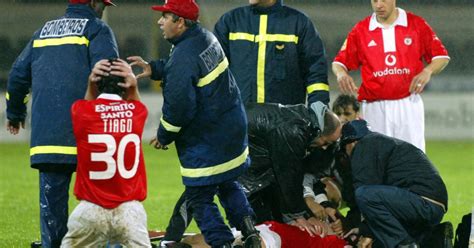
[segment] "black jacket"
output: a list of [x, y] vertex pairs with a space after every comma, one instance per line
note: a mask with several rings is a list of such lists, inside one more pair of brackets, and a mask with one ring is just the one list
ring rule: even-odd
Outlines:
[[250, 155], [252, 163], [248, 170], [239, 180], [244, 186], [248, 190], [247, 194], [251, 194], [273, 183], [277, 183], [281, 201], [280, 205], [283, 214], [291, 216], [301, 216], [305, 214], [307, 209], [303, 197], [303, 189], [302, 185], [303, 177], [303, 162], [308, 150], [311, 141], [320, 134], [319, 127], [317, 126], [316, 115], [302, 104], [296, 105], [264, 104], [250, 104], [246, 106], [248, 121], [249, 121], [248, 128]]
[[365, 136], [356, 144], [351, 157], [351, 164], [354, 189], [364, 185], [388, 185], [406, 189], [421, 196], [427, 197], [444, 204], [447, 210], [448, 197], [446, 187], [437, 170], [423, 152], [411, 144], [385, 135], [373, 132]]

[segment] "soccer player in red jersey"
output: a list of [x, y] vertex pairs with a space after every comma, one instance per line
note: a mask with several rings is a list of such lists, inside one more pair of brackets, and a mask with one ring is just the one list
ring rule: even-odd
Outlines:
[[[307, 232], [302, 230], [298, 227], [292, 225], [281, 223], [274, 221], [268, 221], [256, 226], [256, 229], [259, 231], [259, 235], [261, 239], [261, 246], [265, 248], [340, 248], [349, 247], [345, 240], [329, 232], [330, 228], [328, 224], [321, 222], [315, 223], [318, 227], [318, 235], [311, 235]], [[201, 234], [198, 234], [186, 237], [176, 246], [182, 247], [205, 248], [209, 247], [205, 242]], [[235, 238], [234, 244], [237, 248], [241, 243], [241, 233], [233, 229], [233, 234]]]
[[[438, 37], [424, 19], [400, 8], [396, 8], [396, 0], [371, 0], [374, 13], [356, 24], [348, 36], [332, 65], [333, 72], [336, 76], [341, 92], [347, 94], [358, 93], [358, 99], [361, 103], [361, 117], [369, 122], [373, 130], [409, 142], [425, 152], [424, 123], [424, 107], [420, 94], [429, 82], [432, 75], [441, 72], [449, 62], [449, 57], [447, 51]], [[358, 89], [348, 71], [360, 68], [363, 82]]]
[[148, 235], [146, 214], [141, 202], [146, 198], [147, 190], [145, 167], [141, 145], [141, 138], [146, 118], [148, 113], [146, 107], [140, 101], [137, 85], [137, 81], [130, 67], [124, 60], [101, 60], [95, 66], [89, 78], [89, 83], [85, 99], [76, 101], [71, 108], [74, 134], [77, 142], [78, 156], [77, 176], [75, 184], [74, 193], [80, 202], [74, 210], [68, 220], [68, 232], [62, 242], [62, 247], [104, 247], [108, 242], [119, 243], [128, 247], [151, 247]]

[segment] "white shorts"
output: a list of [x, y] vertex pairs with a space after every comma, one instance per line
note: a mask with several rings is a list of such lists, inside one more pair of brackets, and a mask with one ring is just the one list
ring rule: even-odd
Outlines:
[[397, 100], [386, 100], [371, 102], [362, 102], [361, 107], [361, 117], [368, 122], [371, 127], [371, 130], [377, 132], [409, 142], [425, 152], [425, 141], [424, 130], [425, 126], [424, 121], [424, 107], [422, 99], [419, 94], [413, 94], [405, 98]]
[[135, 201], [126, 202], [113, 209], [106, 209], [98, 205], [85, 201], [81, 201], [71, 214], [67, 222], [68, 231], [62, 242], [61, 247], [105, 247], [107, 243], [116, 244], [121, 244], [126, 247], [151, 247], [147, 229], [147, 219], [145, 210], [141, 202]]
[[[259, 231], [259, 235], [265, 244], [265, 248], [280, 248], [282, 243], [280, 235], [269, 228], [270, 226], [265, 224], [261, 224], [254, 227]], [[238, 242], [242, 237], [242, 233], [234, 228], [231, 229], [235, 239], [234, 244], [234, 245], [237, 244], [242, 245]]]

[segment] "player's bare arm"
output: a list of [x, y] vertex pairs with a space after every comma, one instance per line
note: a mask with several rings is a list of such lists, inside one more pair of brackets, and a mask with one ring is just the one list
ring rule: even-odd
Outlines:
[[309, 196], [308, 196], [304, 198], [305, 202], [308, 207], [312, 212], [315, 216], [316, 218], [321, 219], [325, 219], [327, 215], [326, 215], [324, 207], [319, 204], [315, 201], [313, 197]]
[[416, 94], [420, 94], [429, 82], [431, 78], [431, 76], [436, 74], [440, 72], [446, 67], [449, 62], [449, 59], [445, 58], [437, 58], [439, 59], [435, 59], [418, 74], [414, 77], [410, 85], [409, 91]]
[[152, 73], [151, 68], [151, 67], [148, 62], [144, 61], [142, 57], [138, 56], [131, 56], [126, 59], [131, 62], [130, 66], [138, 66], [143, 69], [142, 73], [139, 74], [135, 77], [138, 79], [146, 77], [150, 77]]
[[336, 63], [332, 63], [332, 70], [337, 79], [338, 84], [340, 89], [343, 94], [356, 94], [358, 90], [358, 89], [353, 79], [348, 73], [346, 69], [342, 66]]

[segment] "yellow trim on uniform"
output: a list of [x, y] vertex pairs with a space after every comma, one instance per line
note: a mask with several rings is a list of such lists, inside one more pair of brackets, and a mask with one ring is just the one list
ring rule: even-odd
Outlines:
[[[29, 99], [29, 94], [27, 94], [23, 100], [23, 103], [26, 103], [24, 104], [28, 103]], [[8, 92], [6, 92], [6, 96], [5, 96], [7, 101], [11, 100], [10, 99], [10, 96]]]
[[264, 42], [262, 41], [269, 42], [289, 42], [293, 43], [298, 44], [298, 40], [299, 40], [298, 36], [294, 35], [276, 34], [261, 34], [256, 36], [256, 42]]
[[24, 104], [28, 103], [30, 98], [30, 95], [28, 94], [24, 97], [23, 102]]
[[255, 40], [255, 35], [247, 33], [238, 32], [236, 33], [229, 33], [229, 40], [246, 40], [252, 42], [256, 41]]
[[76, 147], [66, 146], [38, 146], [30, 148], [30, 156], [41, 154], [58, 154], [73, 155], [77, 155], [77, 149]]
[[329, 85], [324, 83], [314, 83], [314, 84], [307, 86], [307, 94], [309, 94], [315, 91], [321, 91], [319, 90], [329, 91]]
[[160, 119], [161, 123], [165, 129], [166, 130], [170, 132], [174, 132], [176, 133], [180, 131], [181, 127], [175, 126], [171, 124], [164, 120], [163, 116], [162, 115]]
[[198, 87], [202, 87], [211, 83], [212, 82], [221, 74], [228, 68], [229, 63], [226, 57], [224, 57], [224, 60], [214, 69], [208, 74], [204, 77], [200, 79], [197, 85]]
[[[265, 73], [266, 51], [266, 41], [264, 40], [260, 40], [259, 42], [258, 40], [259, 46], [258, 51], [257, 74], [257, 103], [261, 103], [265, 102]], [[261, 15], [260, 17], [259, 32], [259, 36], [264, 37], [266, 36], [268, 21], [268, 15]]]
[[248, 147], [247, 147], [242, 154], [235, 158], [227, 162], [210, 167], [193, 169], [181, 167], [181, 175], [185, 177], [195, 178], [202, 177], [206, 177], [220, 174], [228, 171], [238, 167], [242, 164], [244, 163], [248, 156], [249, 151]]
[[70, 36], [72, 37], [53, 38], [40, 40], [34, 40], [33, 45], [34, 48], [50, 46], [56, 46], [68, 44], [83, 45], [89, 46], [89, 40], [84, 36], [79, 37], [75, 36]]
[[261, 15], [260, 18], [259, 31], [258, 35], [247, 33], [238, 32], [234, 33], [229, 33], [229, 40], [244, 40], [258, 43], [258, 50], [257, 73], [257, 102], [261, 103], [265, 102], [265, 74], [266, 52], [266, 42], [286, 42], [298, 44], [299, 37], [295, 35], [285, 34], [267, 34], [268, 20], [268, 15]]

